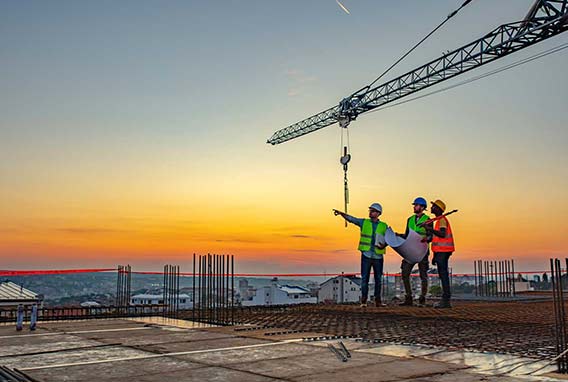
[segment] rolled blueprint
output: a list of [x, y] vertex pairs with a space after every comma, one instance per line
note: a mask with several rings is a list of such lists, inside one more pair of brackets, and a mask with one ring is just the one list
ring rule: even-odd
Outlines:
[[409, 233], [406, 239], [403, 238], [396, 235], [394, 231], [389, 227], [385, 234], [386, 243], [391, 247], [401, 256], [410, 263], [417, 263], [421, 261], [427, 253], [428, 249], [428, 244], [422, 241], [422, 237], [413, 230], [409, 230]]

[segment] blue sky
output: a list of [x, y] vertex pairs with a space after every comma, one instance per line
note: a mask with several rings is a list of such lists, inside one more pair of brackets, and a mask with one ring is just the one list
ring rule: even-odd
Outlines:
[[[257, 1], [93, 1], [7, 1], [0, 3], [0, 163], [0, 194], [7, 207], [0, 217], [5, 228], [23, 227], [32, 232], [42, 225], [77, 224], [76, 219], [91, 214], [115, 220], [127, 212], [117, 212], [117, 206], [128, 205], [142, 210], [179, 209], [196, 201], [212, 211], [224, 203], [240, 211], [255, 210], [250, 219], [291, 210], [290, 225], [298, 213], [307, 224], [319, 225], [322, 212], [341, 202], [338, 129], [333, 127], [274, 148], [264, 143], [274, 131], [336, 104], [340, 99], [373, 79], [461, 3], [449, 0], [343, 1], [352, 13], [347, 16], [334, 1]], [[565, 100], [567, 51], [442, 94], [360, 118], [351, 128], [353, 156], [351, 179], [353, 208], [364, 212], [369, 199], [384, 199], [393, 204], [420, 194], [444, 194], [448, 199], [494, 210], [510, 204], [540, 207], [535, 220], [541, 223], [568, 210], [552, 202], [568, 192]], [[392, 72], [393, 77], [485, 34], [499, 24], [524, 18], [532, 0], [476, 0]], [[453, 181], [434, 185], [423, 158], [433, 156], [447, 165]], [[567, 41], [568, 36], [560, 36], [480, 70], [477, 74]], [[41, 253], [41, 245], [18, 242], [2, 253], [9, 254], [16, 247], [29, 256]], [[369, 166], [382, 165], [379, 183], [368, 174]], [[566, 249], [565, 245], [543, 246], [542, 254]], [[403, 222], [406, 204], [394, 209], [401, 216], [390, 219]], [[495, 229], [504, 219], [495, 218], [487, 232]], [[471, 206], [470, 217], [478, 212]], [[482, 239], [491, 242], [488, 232]]]

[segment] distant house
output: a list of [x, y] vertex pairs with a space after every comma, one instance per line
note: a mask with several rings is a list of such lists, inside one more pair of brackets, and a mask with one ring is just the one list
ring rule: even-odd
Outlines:
[[287, 305], [313, 303], [317, 303], [317, 298], [311, 295], [311, 291], [303, 287], [286, 285], [278, 285], [277, 280], [273, 280], [270, 286], [261, 287], [256, 290], [256, 295], [250, 300], [246, 300], [242, 302], [242, 306], [275, 305]]
[[[131, 297], [131, 305], [153, 305], [164, 304], [163, 294], [139, 294]], [[180, 309], [188, 309], [193, 307], [193, 302], [190, 295], [186, 294], [179, 294], [178, 301]]]
[[[328, 279], [320, 285], [320, 289], [318, 293], [318, 302], [337, 303], [344, 303], [359, 302], [361, 297], [361, 278], [356, 276], [348, 275], [344, 276], [338, 276]], [[374, 296], [374, 284], [369, 284], [369, 298]]]
[[12, 282], [7, 281], [0, 283], [0, 307], [15, 307], [19, 305], [34, 305], [36, 304], [41, 305], [43, 301], [42, 296], [34, 292]]

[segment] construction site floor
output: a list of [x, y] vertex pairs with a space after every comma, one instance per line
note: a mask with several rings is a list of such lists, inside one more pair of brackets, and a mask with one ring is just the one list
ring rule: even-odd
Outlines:
[[402, 307], [394, 305], [379, 308], [373, 307], [361, 308], [357, 305], [310, 305], [279, 307], [260, 307], [242, 308], [236, 312], [236, 320], [240, 323], [261, 326], [275, 326], [298, 332], [310, 332], [317, 331], [335, 335], [359, 337], [377, 342], [437, 346], [442, 346], [446, 348], [512, 354], [521, 357], [528, 357], [540, 359], [553, 359], [556, 355], [555, 324], [552, 301], [514, 302], [462, 302], [455, 302], [452, 309], [436, 309], [431, 306], [421, 307]]
[[[187, 321], [152, 318], [77, 321], [73, 322], [40, 323], [36, 331], [16, 332], [14, 326], [0, 326], [0, 365], [19, 370], [34, 381], [161, 381], [165, 380], [192, 381], [386, 381], [459, 382], [480, 381], [513, 382], [527, 380], [527, 377], [517, 377], [503, 369], [505, 360], [491, 356], [481, 363], [484, 367], [472, 366], [467, 355], [424, 348], [400, 348], [352, 339], [340, 339], [350, 351], [351, 357], [344, 363], [328, 347], [328, 343], [338, 345], [338, 338], [321, 341], [305, 341], [303, 337], [317, 337], [327, 334], [323, 332], [290, 333], [283, 328], [260, 329], [248, 326], [212, 327]], [[505, 362], [512, 367], [520, 361], [512, 359]], [[541, 366], [532, 363], [526, 367], [536, 370]], [[543, 377], [530, 377], [529, 380], [543, 380]]]

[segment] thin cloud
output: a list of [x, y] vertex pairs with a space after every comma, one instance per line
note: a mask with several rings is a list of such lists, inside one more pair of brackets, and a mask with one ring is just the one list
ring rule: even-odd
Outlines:
[[127, 231], [119, 229], [100, 228], [82, 227], [71, 227], [67, 228], [59, 228], [55, 231], [73, 234], [79, 234], [83, 235], [88, 234], [101, 234], [108, 233], [127, 232]]

